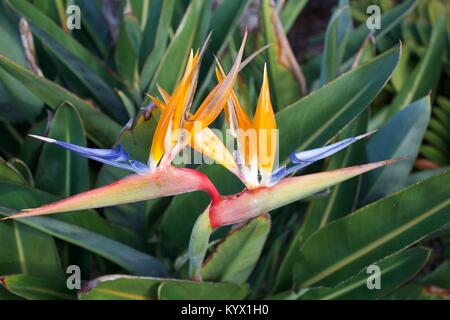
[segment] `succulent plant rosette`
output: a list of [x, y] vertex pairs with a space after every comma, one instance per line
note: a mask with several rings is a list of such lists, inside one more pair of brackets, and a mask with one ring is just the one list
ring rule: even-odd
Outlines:
[[[240, 224], [288, 204], [324, 190], [334, 185], [369, 171], [391, 163], [396, 160], [389, 160], [329, 171], [299, 176], [293, 176], [297, 171], [338, 152], [370, 134], [365, 134], [339, 141], [317, 149], [294, 151], [291, 155], [289, 164], [275, 168], [278, 131], [270, 95], [267, 68], [263, 69], [263, 80], [253, 120], [245, 111], [233, 89], [239, 72], [249, 61], [243, 61], [246, 34], [230, 71], [226, 73], [218, 62], [216, 70], [217, 84], [198, 107], [195, 112], [191, 112], [202, 56], [205, 49], [190, 54], [182, 77], [171, 94], [159, 87], [161, 99], [150, 96], [152, 102], [146, 107], [148, 112], [159, 113], [159, 119], [154, 133], [147, 165], [132, 159], [119, 143], [114, 149], [88, 148], [36, 135], [31, 136], [74, 152], [93, 160], [133, 172], [134, 174], [108, 185], [75, 195], [71, 197], [33, 209], [25, 209], [16, 214], [2, 219], [21, 218], [104, 207], [153, 199], [201, 190], [209, 195], [211, 202], [198, 219], [193, 229], [189, 248], [190, 272], [193, 279], [201, 280], [200, 270], [207, 250], [210, 235], [213, 230], [222, 226]], [[219, 163], [238, 177], [246, 187], [240, 194], [222, 196], [206, 175], [194, 169], [176, 167], [172, 165], [173, 158], [188, 145], [195, 150]], [[222, 113], [226, 116], [231, 134], [236, 140], [237, 150], [228, 150], [224, 143], [208, 126]]]

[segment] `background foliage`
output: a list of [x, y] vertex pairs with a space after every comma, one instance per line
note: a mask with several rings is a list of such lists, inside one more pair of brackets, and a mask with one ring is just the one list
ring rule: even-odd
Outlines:
[[[195, 106], [214, 84], [214, 54], [229, 68], [245, 27], [250, 31], [247, 55], [267, 44], [273, 45], [241, 72], [237, 92], [250, 115], [255, 107], [264, 62], [268, 63], [272, 98], [280, 134], [280, 159], [283, 163], [293, 149], [307, 149], [379, 128], [374, 136], [307, 170], [320, 171], [403, 156], [406, 160], [340, 184], [323, 194], [285, 207], [232, 230], [224, 228], [214, 234], [209, 257], [202, 269], [203, 282], [188, 281], [187, 248], [192, 226], [209, 201], [205, 193], [195, 193], [102, 209], [0, 222], [0, 299], [233, 299], [256, 298], [298, 299], [444, 299], [449, 297], [450, 221], [450, 85], [450, 2], [441, 0], [371, 1], [338, 1], [324, 29], [301, 39], [295, 31], [305, 25], [312, 4], [304, 0], [271, 1], [213, 0], [94, 0], [0, 0], [0, 212], [11, 213], [18, 209], [34, 207], [118, 180], [126, 174], [121, 170], [97, 164], [52, 145], [45, 145], [28, 137], [29, 132], [81, 145], [110, 147], [119, 142], [137, 159], [145, 163], [156, 120], [141, 110], [148, 103], [146, 93], [157, 94], [157, 83], [170, 92], [175, 85], [191, 48], [199, 48], [211, 30], [212, 39], [203, 60]], [[209, 176], [222, 194], [238, 193], [244, 187], [232, 174], [216, 164], [197, 168]], [[381, 29], [370, 32], [365, 25], [367, 5], [375, 3], [382, 8]], [[83, 291], [69, 290], [66, 285], [66, 267], [75, 264], [82, 269]], [[366, 266], [378, 264], [383, 272], [381, 290], [366, 289]], [[65, 8], [72, 3], [81, 7], [81, 30], [67, 30]], [[293, 50], [299, 42], [322, 48], [319, 52]], [[221, 118], [213, 126], [225, 128]], [[35, 50], [28, 50], [33, 39]]]

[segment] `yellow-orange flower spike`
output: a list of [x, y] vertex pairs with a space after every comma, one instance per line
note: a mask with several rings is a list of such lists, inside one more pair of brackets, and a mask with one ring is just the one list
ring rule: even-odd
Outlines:
[[270, 179], [276, 155], [277, 141], [277, 129], [275, 117], [270, 97], [267, 69], [265, 65], [264, 72], [263, 81], [253, 121], [253, 127], [257, 130], [258, 138], [258, 166], [264, 182], [264, 180]]
[[189, 59], [187, 63], [185, 71], [181, 80], [170, 97], [165, 94], [164, 99], [169, 98], [164, 109], [161, 113], [154, 135], [150, 152], [150, 156], [149, 163], [150, 169], [154, 169], [163, 156], [166, 152], [167, 143], [168, 139], [171, 139], [172, 130], [180, 127], [186, 106], [190, 101], [192, 81], [198, 69], [199, 58], [198, 53], [193, 55], [192, 50]]

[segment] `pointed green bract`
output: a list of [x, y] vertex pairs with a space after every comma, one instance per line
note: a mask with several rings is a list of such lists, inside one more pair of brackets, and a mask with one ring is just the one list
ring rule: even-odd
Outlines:
[[270, 216], [266, 215], [262, 215], [231, 231], [229, 235], [219, 244], [205, 263], [201, 271], [202, 278], [206, 281], [227, 282], [235, 283], [241, 285], [246, 281], [255, 267], [269, 233], [271, 224]]

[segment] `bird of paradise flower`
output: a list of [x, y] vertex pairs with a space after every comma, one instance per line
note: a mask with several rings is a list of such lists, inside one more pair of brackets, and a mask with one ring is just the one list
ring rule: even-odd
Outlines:
[[[210, 233], [221, 226], [241, 223], [308, 196], [363, 173], [391, 163], [396, 160], [390, 160], [301, 176], [291, 176], [298, 171], [347, 147], [371, 133], [347, 139], [320, 148], [292, 153], [290, 157], [291, 165], [274, 168], [277, 142], [272, 133], [277, 127], [271, 101], [267, 70], [265, 66], [260, 93], [253, 121], [246, 113], [233, 89], [239, 72], [254, 56], [242, 61], [246, 38], [246, 34], [228, 75], [217, 61], [216, 75], [218, 82], [193, 114], [191, 109], [198, 78], [200, 64], [206, 45], [199, 51], [190, 54], [182, 77], [171, 94], [158, 87], [162, 100], [151, 96], [152, 104], [161, 112], [154, 135], [147, 164], [131, 159], [127, 151], [120, 145], [113, 149], [87, 148], [40, 136], [32, 136], [77, 153], [93, 160], [136, 173], [111, 184], [72, 196], [65, 199], [36, 208], [24, 210], [2, 219], [20, 218], [111, 206], [147, 200], [200, 190], [207, 192], [211, 199], [211, 203], [200, 216], [193, 229], [189, 251], [191, 276], [200, 281], [199, 271], [205, 255]], [[194, 169], [176, 167], [171, 164], [175, 157], [187, 144], [221, 164], [237, 176], [246, 187], [240, 194], [223, 197], [206, 175]], [[208, 126], [223, 112], [237, 142], [237, 150], [233, 155]], [[244, 143], [246, 130], [255, 130], [257, 148], [251, 148]]]

